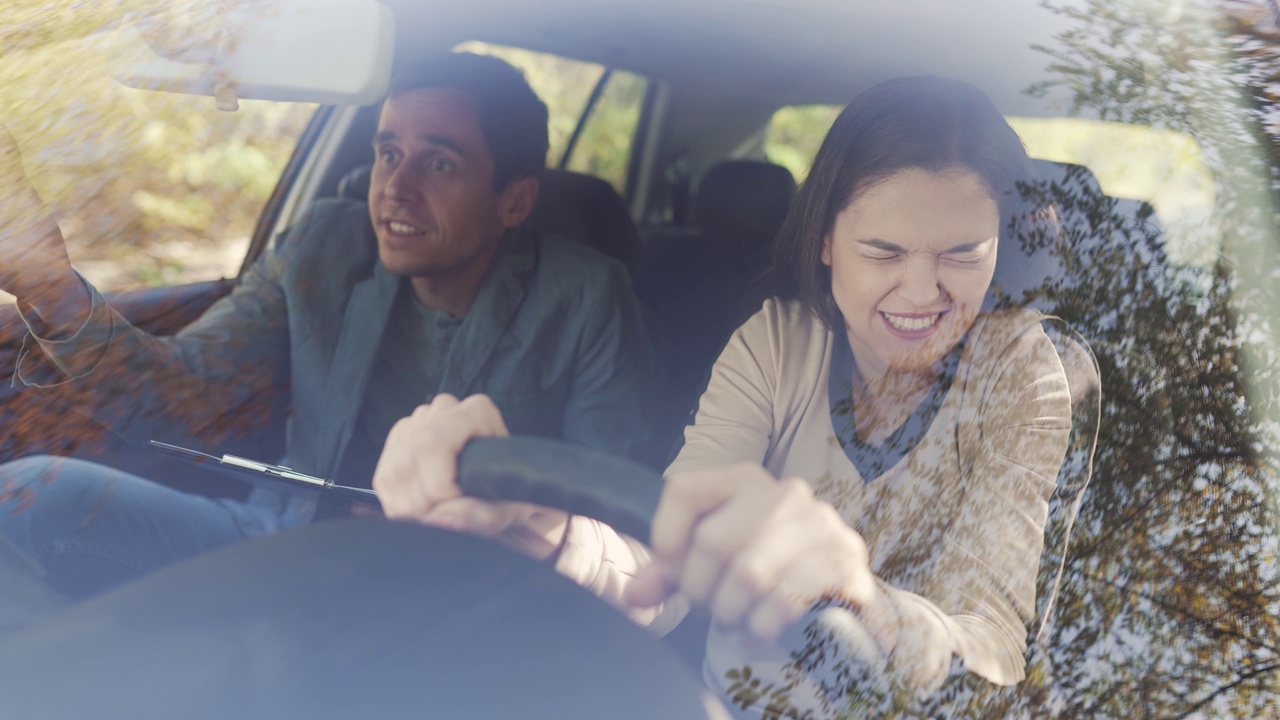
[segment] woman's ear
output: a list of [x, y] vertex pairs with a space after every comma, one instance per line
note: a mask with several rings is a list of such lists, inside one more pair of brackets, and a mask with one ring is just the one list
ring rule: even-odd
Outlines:
[[832, 263], [831, 256], [831, 244], [832, 240], [831, 233], [828, 233], [823, 239], [822, 248], [820, 258], [823, 264], [830, 267]]

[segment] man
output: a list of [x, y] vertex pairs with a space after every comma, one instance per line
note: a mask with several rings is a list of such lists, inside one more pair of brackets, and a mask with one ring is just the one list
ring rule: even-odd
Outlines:
[[[645, 440], [641, 409], [653, 362], [640, 313], [621, 266], [585, 248], [538, 234], [522, 225], [534, 206], [547, 148], [546, 109], [515, 68], [493, 58], [459, 54], [440, 57], [394, 82], [379, 119], [368, 206], [350, 201], [320, 201], [248, 271], [237, 289], [172, 339], [154, 337], [132, 327], [71, 269], [60, 233], [23, 177], [13, 147], [0, 150], [0, 255], [14, 260], [0, 268], [0, 287], [16, 296], [38, 351], [20, 358], [16, 378], [33, 386], [52, 369], [59, 383], [79, 385], [86, 410], [135, 442], [156, 439], [214, 447], [267, 410], [262, 400], [288, 384], [290, 415], [287, 437], [288, 464], [300, 472], [369, 487], [379, 451], [392, 425], [435, 395], [484, 393], [495, 401], [513, 432], [552, 435], [615, 453], [629, 453]], [[260, 488], [247, 504], [188, 495], [102, 466], [46, 456], [0, 465], [0, 533], [40, 563], [54, 585], [73, 597], [84, 597], [207, 549], [310, 522], [317, 516], [317, 496]]]

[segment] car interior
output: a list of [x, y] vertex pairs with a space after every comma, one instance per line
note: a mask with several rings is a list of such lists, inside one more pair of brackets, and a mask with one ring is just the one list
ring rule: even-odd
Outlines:
[[[1262, 463], [1251, 439], [1226, 437], [1252, 421], [1212, 399], [1243, 392], [1238, 378], [1209, 379], [1205, 364], [1229, 362], [1214, 351], [1224, 299], [1210, 290], [1229, 265], [1181, 263], [1171, 249], [1173, 218], [1162, 218], [1156, 203], [1083, 164], [1044, 153], [1035, 159], [1041, 180], [1023, 191], [1055, 201], [1060, 231], [1001, 266], [995, 282], [1002, 292], [1052, 316], [1046, 327], [1067, 369], [1073, 405], [1073, 437], [1050, 509], [1032, 640], [1032, 679], [982, 716], [1064, 704], [1089, 717], [1154, 703], [1152, 714], [1255, 711], [1280, 659], [1280, 630], [1273, 600], [1275, 551], [1252, 549], [1244, 560], [1201, 523], [1232, 501], [1259, 508], [1226, 492], [1191, 494], [1190, 487], [1251, 472]], [[976, 19], [956, 3], [818, 3], [819, 11], [789, 12], [784, 3], [713, 0], [697, 12], [673, 0], [604, 8], [586, 0], [526, 4], [483, 0], [452, 7], [448, 19], [406, 0], [386, 2], [397, 20], [396, 68], [445, 49], [540, 53], [599, 66], [601, 82], [570, 124], [576, 137], [591, 130], [611, 71], [631, 73], [645, 83], [625, 145], [625, 168], [608, 178], [584, 168], [571, 140], [560, 158], [550, 157], [531, 224], [614, 257], [626, 267], [660, 359], [663, 390], [650, 409], [654, 440], [642, 461], [660, 471], [673, 455], [718, 353], [733, 331], [770, 293], [767, 277], [773, 241], [802, 178], [765, 151], [770, 120], [782, 108], [842, 104], [866, 87], [891, 76], [931, 72], [972, 79], [1011, 117], [1068, 115], [1069, 82], [1039, 86], [1048, 60], [1037, 49], [1086, 19], [1021, 2], [1003, 9], [1000, 19]], [[217, 473], [178, 466], [146, 448], [130, 446], [48, 394], [38, 396], [0, 384], [0, 461], [38, 453], [85, 456], [206, 495], [243, 498], [249, 487]], [[316, 111], [252, 236], [244, 266], [269, 249], [302, 208], [321, 197], [367, 198], [377, 103], [363, 106], [324, 105]], [[235, 279], [112, 294], [111, 302], [135, 323], [157, 334], [174, 333], [232, 288]], [[217, 451], [269, 459], [281, 456], [284, 416]], [[0, 308], [0, 365], [11, 366], [22, 351], [22, 324], [11, 308]], [[1180, 645], [1205, 653], [1226, 647], [1194, 682], [1174, 651], [1143, 656], [1148, 647]], [[668, 641], [696, 668], [704, 625], [688, 624]], [[1140, 520], [1153, 524], [1139, 541], [1122, 534]], [[1170, 550], [1187, 537], [1197, 553]], [[1151, 689], [1189, 682], [1186, 692]], [[1075, 108], [1081, 114], [1106, 115], [1105, 108]]]

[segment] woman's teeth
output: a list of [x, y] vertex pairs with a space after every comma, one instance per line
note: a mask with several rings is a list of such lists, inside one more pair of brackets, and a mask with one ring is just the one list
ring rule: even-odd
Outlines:
[[918, 331], [929, 327], [936, 323], [942, 313], [924, 317], [903, 317], [884, 313], [884, 316], [891, 325], [897, 329], [905, 331]]

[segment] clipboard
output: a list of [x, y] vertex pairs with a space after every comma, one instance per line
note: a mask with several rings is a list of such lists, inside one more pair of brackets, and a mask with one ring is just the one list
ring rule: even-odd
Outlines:
[[149, 446], [173, 456], [199, 464], [213, 463], [230, 467], [255, 476], [272, 478], [296, 486], [303, 486], [332, 493], [350, 499], [380, 507], [380, 504], [373, 490], [369, 489], [335, 484], [333, 481], [301, 473], [286, 466], [276, 465], [228, 454], [218, 456], [154, 440], [150, 440]]

